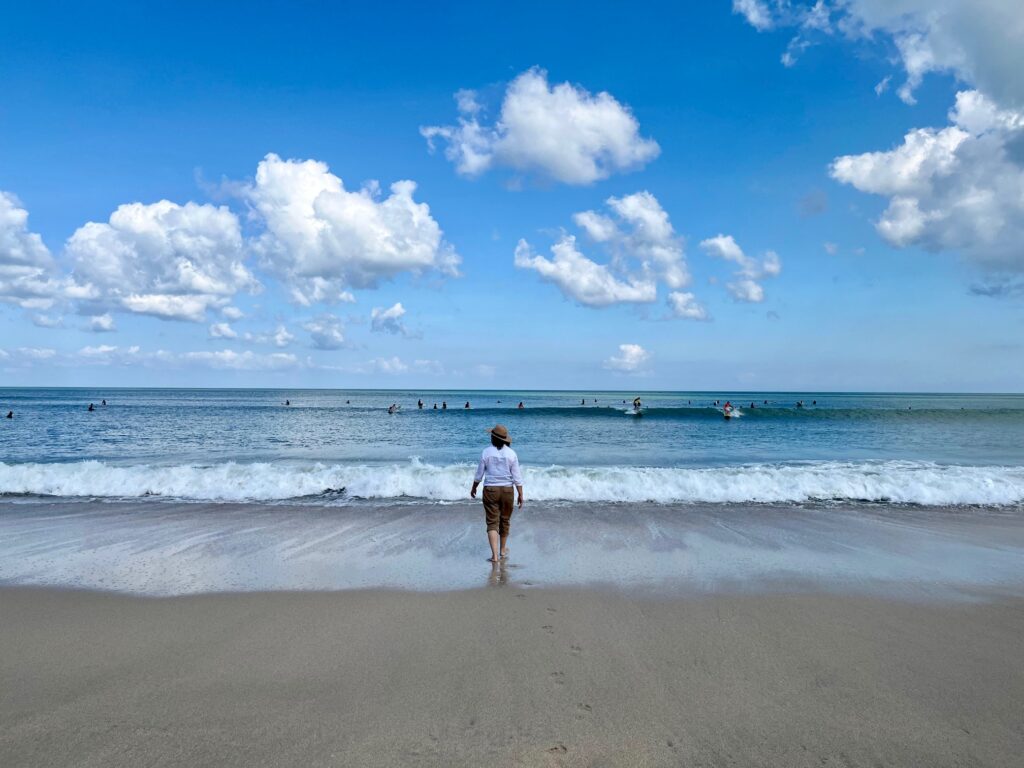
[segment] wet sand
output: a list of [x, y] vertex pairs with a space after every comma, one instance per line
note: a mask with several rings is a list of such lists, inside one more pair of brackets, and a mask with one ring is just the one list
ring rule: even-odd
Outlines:
[[848, 594], [720, 594], [641, 598], [624, 591], [525, 587], [496, 573], [493, 586], [454, 592], [365, 591], [196, 595], [162, 598], [18, 587], [0, 588], [0, 766], [680, 766], [1019, 766], [1024, 749], [1024, 599], [924, 602]]

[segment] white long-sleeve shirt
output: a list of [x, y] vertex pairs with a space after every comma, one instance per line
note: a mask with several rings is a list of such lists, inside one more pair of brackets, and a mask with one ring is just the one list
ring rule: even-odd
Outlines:
[[474, 482], [478, 483], [482, 480], [485, 487], [496, 487], [521, 486], [523, 482], [517, 455], [514, 450], [507, 446], [499, 450], [492, 445], [487, 447], [482, 453], [475, 476]]

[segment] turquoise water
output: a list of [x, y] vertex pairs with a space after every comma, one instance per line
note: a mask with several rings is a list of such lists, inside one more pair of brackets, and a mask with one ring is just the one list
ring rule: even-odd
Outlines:
[[[276, 502], [315, 497], [332, 504], [387, 499], [434, 502], [461, 499], [488, 428], [499, 422], [509, 426], [534, 499], [581, 501], [727, 502], [836, 499], [935, 504], [1019, 505], [1024, 499], [1024, 396], [900, 394], [716, 392], [565, 392], [294, 390], [0, 389], [0, 410], [14, 409], [14, 419], [0, 421], [0, 494]], [[715, 400], [738, 406], [737, 416], [726, 422]], [[642, 416], [635, 415], [630, 405], [635, 395], [643, 400]], [[402, 406], [397, 414], [386, 413], [392, 402]]]

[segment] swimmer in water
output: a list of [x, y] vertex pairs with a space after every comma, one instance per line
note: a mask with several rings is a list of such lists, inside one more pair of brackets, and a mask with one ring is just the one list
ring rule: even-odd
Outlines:
[[443, 401], [442, 404], [442, 410], [447, 410], [447, 405], [446, 401]]
[[419, 399], [417, 405], [418, 405], [418, 409], [423, 409], [424, 405], [422, 399]]
[[13, 419], [14, 413], [13, 415], [13, 411], [9, 411], [7, 415], [6, 416], [7, 419]]
[[107, 402], [104, 398], [101, 402], [102, 407], [107, 405]]
[[516, 408], [520, 409], [524, 409], [524, 404], [521, 400]]
[[433, 410], [438, 410], [438, 406], [437, 403], [434, 403], [433, 406]]
[[92, 412], [95, 410], [94, 404], [90, 403], [87, 409], [87, 411]]
[[287, 398], [284, 404], [286, 406], [290, 406], [290, 400], [287, 400]]
[[464, 409], [469, 409], [471, 408], [470, 403], [471, 402], [467, 401], [464, 406]]

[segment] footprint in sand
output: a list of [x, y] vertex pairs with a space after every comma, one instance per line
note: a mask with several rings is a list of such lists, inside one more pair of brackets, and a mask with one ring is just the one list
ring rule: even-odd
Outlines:
[[557, 754], [562, 754], [567, 753], [568, 749], [564, 744], [560, 743], [548, 749], [547, 752]]
[[578, 645], [572, 645], [570, 648], [572, 655], [580, 655], [582, 652], [582, 647]]
[[549, 607], [545, 609], [547, 612], [552, 614], [557, 613], [556, 609]]
[[564, 685], [565, 683], [564, 677], [565, 677], [564, 673], [560, 671], [550, 673], [549, 677], [555, 684], [560, 685]]
[[584, 703], [578, 703], [577, 708], [582, 711], [588, 712], [592, 712], [592, 706], [588, 704]]
[[543, 631], [544, 630], [549, 634], [554, 634], [554, 629], [552, 625], [546, 625], [542, 626]]

